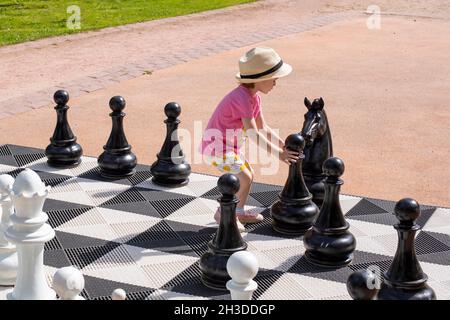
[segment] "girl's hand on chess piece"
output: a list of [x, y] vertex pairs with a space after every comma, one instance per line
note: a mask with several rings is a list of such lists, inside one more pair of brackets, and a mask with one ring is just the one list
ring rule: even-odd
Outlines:
[[296, 163], [299, 158], [299, 154], [298, 152], [289, 150], [284, 147], [282, 151], [282, 152], [279, 153], [279, 156], [280, 160], [288, 164], [288, 165]]

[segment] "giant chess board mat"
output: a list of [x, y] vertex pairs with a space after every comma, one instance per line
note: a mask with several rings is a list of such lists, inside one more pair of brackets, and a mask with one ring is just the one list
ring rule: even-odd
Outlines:
[[[218, 204], [217, 176], [191, 173], [189, 185], [178, 188], [164, 188], [151, 183], [150, 165], [138, 165], [136, 175], [126, 179], [111, 181], [100, 178], [96, 158], [83, 156], [81, 165], [70, 169], [55, 169], [47, 165], [44, 150], [8, 144], [0, 146], [0, 173], [6, 173], [16, 177], [25, 167], [34, 170], [51, 189], [43, 208], [49, 217], [49, 224], [55, 229], [56, 237], [45, 245], [44, 261], [49, 284], [57, 268], [73, 265], [81, 270], [85, 278], [85, 288], [82, 294], [86, 299], [109, 299], [113, 289], [120, 288], [126, 290], [128, 299], [231, 299], [228, 292], [209, 289], [201, 283], [198, 262], [217, 229], [213, 216]], [[368, 198], [341, 195], [341, 205], [358, 243], [351, 266], [338, 269], [325, 269], [309, 264], [303, 256], [304, 250], [302, 238], [284, 236], [272, 231], [269, 208], [277, 199], [282, 186], [254, 183], [247, 204], [248, 208], [262, 213], [265, 218], [261, 223], [246, 225], [247, 232], [242, 234], [250, 250], [258, 258], [260, 269], [255, 279], [259, 285], [253, 299], [350, 299], [346, 289], [346, 279], [354, 270], [379, 267], [382, 273], [389, 268], [397, 247], [397, 234], [393, 226], [397, 221], [393, 213], [395, 202]], [[422, 267], [439, 299], [450, 299], [450, 209], [421, 205], [421, 215], [417, 222], [423, 227], [416, 237], [416, 250]]]

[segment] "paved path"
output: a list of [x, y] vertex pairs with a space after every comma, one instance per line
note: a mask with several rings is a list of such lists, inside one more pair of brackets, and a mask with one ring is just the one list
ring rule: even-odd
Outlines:
[[[1, 63], [0, 68], [0, 119], [47, 105], [51, 102], [50, 98], [57, 89], [64, 88], [70, 91], [71, 98], [101, 89], [116, 83], [171, 66], [255, 43], [309, 30], [360, 15], [373, 2], [361, 0], [263, 0], [253, 3], [184, 16], [133, 24], [66, 36], [54, 37], [0, 48]], [[445, 19], [450, 18], [450, 9], [443, 0], [378, 0], [377, 3], [385, 14], [423, 16]]]
[[269, 0], [191, 15], [128, 25], [68, 36], [57, 37], [0, 48], [1, 65], [0, 74], [5, 76], [0, 83], [0, 118], [48, 105], [55, 90], [62, 88], [68, 89], [72, 97], [99, 90], [119, 82], [140, 76], [144, 73], [166, 68], [174, 65], [259, 42], [312, 29], [354, 16], [355, 12], [332, 13], [318, 16], [319, 4], [303, 4], [299, 5], [298, 1]]
[[[320, 27], [331, 23], [360, 15], [370, 2], [343, 0], [338, 1], [324, 0], [264, 0], [253, 3], [184, 16], [133, 24], [66, 36], [49, 38], [0, 48], [0, 56], [2, 63], [0, 67], [0, 119], [47, 105], [51, 102], [50, 98], [56, 89], [65, 88], [74, 97], [105, 88], [116, 83], [171, 66], [255, 43], [305, 31]], [[376, 3], [383, 7], [383, 12], [403, 15], [425, 15], [446, 19], [449, 9], [442, 5], [442, 0], [433, 0], [433, 6], [424, 9], [420, 4], [424, 0], [417, 0], [410, 5], [411, 1], [398, 0], [394, 3], [381, 0]]]

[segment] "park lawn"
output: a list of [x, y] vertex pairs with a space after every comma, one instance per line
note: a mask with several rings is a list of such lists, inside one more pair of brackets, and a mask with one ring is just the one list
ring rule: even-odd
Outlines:
[[[68, 34], [127, 24], [188, 14], [256, 1], [257, 0], [75, 0], [71, 1], [63, 0], [0, 0], [0, 45], [12, 44], [52, 36]], [[77, 28], [76, 12], [77, 8], [67, 11], [73, 4], [79, 7], [79, 28]]]

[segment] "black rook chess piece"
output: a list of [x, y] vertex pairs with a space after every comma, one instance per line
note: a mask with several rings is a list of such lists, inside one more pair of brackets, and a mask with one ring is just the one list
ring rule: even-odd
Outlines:
[[243, 239], [237, 226], [236, 217], [236, 206], [239, 200], [235, 195], [238, 191], [240, 186], [238, 177], [228, 173], [221, 176], [218, 181], [218, 189], [222, 193], [222, 197], [218, 200], [220, 204], [221, 215], [219, 227], [214, 237], [208, 244], [208, 251], [201, 256], [199, 265], [202, 273], [201, 278], [201, 282], [208, 287], [219, 290], [226, 290], [226, 282], [232, 278], [228, 274], [226, 266], [229, 258], [233, 253], [247, 249], [247, 244]]
[[291, 134], [286, 139], [285, 144], [287, 149], [299, 152], [300, 156], [296, 163], [289, 165], [289, 174], [287, 180], [283, 189], [279, 196], [279, 200], [271, 206], [271, 215], [273, 219], [272, 224], [275, 231], [285, 234], [296, 235], [303, 235], [312, 225], [319, 212], [319, 208], [312, 201], [312, 197], [305, 184], [301, 171], [303, 156], [302, 152], [305, 145], [303, 137], [299, 134]]
[[345, 266], [351, 263], [356, 245], [355, 237], [348, 231], [349, 225], [342, 212], [339, 200], [339, 196], [340, 188], [343, 182], [340, 178], [345, 169], [343, 161], [339, 158], [335, 157], [331, 157], [324, 162], [323, 167], [323, 171], [327, 177], [325, 180], [325, 198], [318, 217], [313, 226], [305, 235], [303, 239], [306, 250], [305, 256], [311, 263], [325, 267], [340, 267]]
[[379, 290], [379, 280], [374, 273], [368, 270], [358, 270], [350, 275], [347, 281], [347, 289], [351, 297], [355, 300], [371, 300], [375, 298]]
[[179, 142], [177, 131], [180, 121], [178, 118], [181, 112], [181, 108], [179, 104], [172, 102], [165, 106], [164, 111], [167, 117], [165, 121], [167, 129], [166, 137], [163, 145], [160, 151], [157, 155], [157, 161], [154, 162], [151, 167], [151, 172], [153, 176], [152, 181], [157, 184], [169, 187], [177, 187], [187, 185], [191, 171], [191, 167], [185, 160], [185, 158]]
[[72, 167], [78, 165], [81, 161], [81, 157], [83, 153], [82, 147], [76, 142], [77, 138], [74, 136], [67, 119], [67, 111], [69, 107], [67, 104], [69, 100], [69, 95], [67, 91], [63, 90], [57, 90], [54, 95], [54, 100], [56, 104], [55, 109], [57, 113], [57, 123], [53, 135], [50, 139], [51, 143], [47, 147], [45, 151], [48, 161], [47, 160], [48, 165], [55, 167]]
[[394, 226], [398, 233], [399, 240], [396, 253], [389, 269], [383, 276], [383, 281], [378, 296], [378, 300], [435, 300], [436, 296], [434, 290], [426, 284], [428, 276], [423, 272], [415, 252], [414, 241], [416, 233], [421, 227], [414, 222], [420, 215], [420, 206], [414, 199], [408, 198], [404, 198], [396, 203], [394, 211], [399, 223]]
[[304, 151], [305, 157], [303, 161], [302, 170], [306, 185], [308, 189], [313, 196], [313, 200], [320, 209], [323, 202], [325, 189], [324, 182], [325, 176], [322, 169], [324, 161], [333, 156], [332, 139], [330, 128], [326, 113], [324, 109], [324, 102], [322, 98], [315, 99], [312, 103], [305, 96], [304, 103], [308, 110], [305, 115], [304, 123], [301, 132], [302, 136], [305, 138], [306, 144]]
[[110, 107], [113, 112], [109, 114], [112, 119], [112, 129], [107, 143], [103, 146], [104, 151], [98, 158], [98, 164], [100, 168], [100, 175], [109, 179], [118, 179], [133, 175], [137, 164], [137, 158], [131, 151], [131, 145], [128, 144], [123, 127], [123, 120], [126, 114], [122, 112], [126, 105], [124, 98], [120, 96], [115, 96], [110, 99], [109, 104]]

